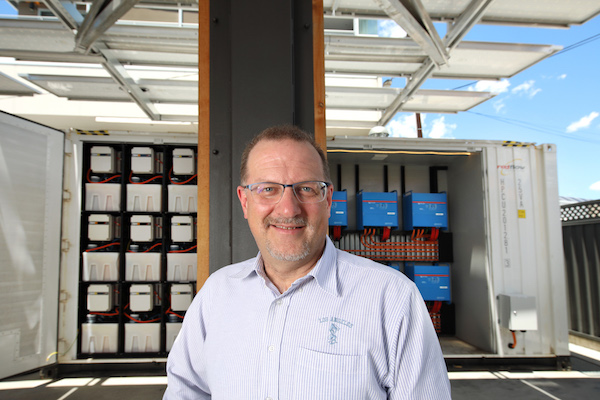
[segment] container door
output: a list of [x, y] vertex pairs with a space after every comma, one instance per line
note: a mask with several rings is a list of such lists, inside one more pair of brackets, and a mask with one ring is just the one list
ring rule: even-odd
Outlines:
[[58, 313], [62, 188], [64, 133], [11, 115], [0, 112], [0, 313], [1, 317], [0, 332], [0, 379], [44, 366], [56, 362]]

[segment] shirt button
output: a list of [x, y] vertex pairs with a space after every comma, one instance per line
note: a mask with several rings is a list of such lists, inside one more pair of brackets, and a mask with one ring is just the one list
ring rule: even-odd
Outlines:
[[277, 305], [281, 305], [282, 303], [281, 299], [280, 301], [279, 299], [276, 303]]
[[298, 292], [302, 292], [303, 290], [303, 288], [299, 288], [298, 291]]
[[268, 347], [268, 351], [271, 352], [273, 352], [275, 350], [275, 346], [271, 345]]

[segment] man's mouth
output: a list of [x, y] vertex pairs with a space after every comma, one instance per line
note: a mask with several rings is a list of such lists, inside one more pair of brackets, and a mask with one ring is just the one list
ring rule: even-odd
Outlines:
[[265, 224], [268, 228], [270, 226], [278, 229], [287, 230], [295, 230], [305, 228], [307, 225], [306, 221], [302, 218], [293, 218], [291, 219], [269, 219], [265, 220]]
[[276, 225], [271, 225], [279, 229], [290, 230], [298, 229], [303, 228], [299, 226], [295, 227], [286, 226]]

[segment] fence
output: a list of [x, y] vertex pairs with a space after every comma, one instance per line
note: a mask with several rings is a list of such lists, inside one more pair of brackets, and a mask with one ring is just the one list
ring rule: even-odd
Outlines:
[[600, 200], [566, 205], [561, 207], [561, 216], [569, 301], [570, 329], [573, 333], [592, 339], [600, 341]]

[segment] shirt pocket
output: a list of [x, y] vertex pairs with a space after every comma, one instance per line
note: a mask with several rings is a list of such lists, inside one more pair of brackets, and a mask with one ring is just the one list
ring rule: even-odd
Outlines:
[[367, 357], [363, 355], [345, 355], [324, 353], [299, 347], [298, 357], [295, 370], [294, 394], [293, 398], [297, 400], [307, 400], [364, 399], [368, 398], [367, 377]]

